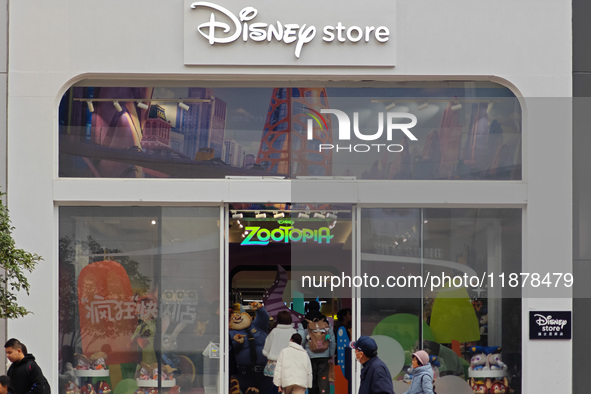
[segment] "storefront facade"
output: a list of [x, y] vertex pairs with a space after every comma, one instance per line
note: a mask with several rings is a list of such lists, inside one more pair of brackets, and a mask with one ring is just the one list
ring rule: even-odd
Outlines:
[[[32, 294], [23, 301], [35, 314], [8, 324], [8, 334], [26, 342], [56, 386], [70, 352], [74, 363], [106, 354], [109, 374], [77, 372], [78, 382], [105, 376], [116, 392], [126, 393], [148, 365], [181, 370], [173, 382], [155, 379], [158, 390], [228, 392], [234, 371], [230, 351], [238, 348], [229, 334], [227, 312], [236, 302], [262, 301], [271, 316], [291, 305], [296, 320], [309, 300], [318, 299], [329, 316], [349, 307], [353, 311], [352, 336], [375, 335], [400, 389], [410, 353], [418, 345], [440, 357], [440, 392], [461, 380], [506, 380], [515, 392], [571, 392], [572, 360], [570, 332], [563, 338], [536, 338], [530, 333], [536, 312], [571, 313], [572, 258], [571, 163], [549, 158], [571, 156], [570, 96], [572, 91], [569, 2], [531, 2], [491, 6], [464, 1], [416, 3], [406, 2], [271, 5], [258, 1], [238, 6], [229, 2], [74, 3], [59, 0], [46, 5], [11, 4], [8, 87], [8, 203], [18, 242], [46, 259], [31, 276]], [[470, 372], [470, 347], [500, 347], [506, 369], [490, 374]], [[357, 390], [359, 365], [347, 363], [341, 369]], [[347, 384], [335, 378], [335, 391], [347, 392]], [[33, 335], [41, 325], [50, 335]]]

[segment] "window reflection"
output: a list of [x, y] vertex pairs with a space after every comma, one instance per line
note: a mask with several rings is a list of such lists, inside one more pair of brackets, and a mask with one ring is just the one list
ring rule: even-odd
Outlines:
[[[60, 212], [60, 287], [59, 324], [61, 357], [60, 370], [60, 393], [91, 385], [96, 389], [126, 392], [140, 388], [147, 390], [159, 388], [188, 391], [199, 388], [216, 389], [220, 355], [211, 358], [208, 350], [219, 347], [219, 234], [216, 222], [219, 218], [219, 208], [177, 208], [61, 207]], [[93, 360], [104, 360], [93, 366]]]
[[[472, 276], [479, 278], [490, 273], [517, 272], [521, 266], [521, 209], [379, 209], [362, 209], [361, 228], [361, 272], [369, 276], [375, 275], [383, 279], [396, 277], [398, 287], [361, 289], [361, 335], [383, 336], [384, 346], [400, 356], [392, 359], [391, 371], [401, 388], [410, 377], [411, 355], [415, 350], [424, 349], [432, 356], [432, 365], [436, 370], [436, 377], [457, 376], [466, 381], [490, 383], [501, 382], [518, 393], [521, 385], [521, 302], [517, 293], [475, 282], [474, 286], [456, 286], [439, 282], [439, 278]], [[425, 285], [412, 280], [419, 278], [428, 279]]]
[[[63, 97], [60, 106], [60, 177], [142, 178], [223, 178], [228, 175], [262, 176], [271, 174], [291, 177], [314, 175], [331, 176], [352, 176], [358, 179], [392, 180], [397, 179], [429, 179], [496, 180], [521, 179], [521, 110], [518, 101], [508, 89], [486, 82], [392, 83], [381, 88], [360, 86], [348, 87], [333, 86], [288, 88], [236, 87], [135, 88], [123, 87], [72, 87]], [[417, 141], [409, 138], [398, 125], [404, 125], [410, 118], [387, 118], [391, 113], [410, 114], [418, 120], [411, 130]], [[310, 157], [315, 157], [314, 165], [308, 166]]]

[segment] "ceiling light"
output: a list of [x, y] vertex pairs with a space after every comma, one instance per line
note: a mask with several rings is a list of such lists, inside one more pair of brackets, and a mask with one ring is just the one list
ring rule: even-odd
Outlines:
[[326, 216], [327, 218], [335, 220], [337, 219], [337, 215], [333, 213], [328, 213]]
[[428, 103], [426, 102], [422, 104], [417, 107], [418, 110], [422, 110], [427, 108], [428, 107]]
[[122, 108], [118, 101], [113, 101], [113, 104], [115, 108], [118, 112], [122, 112]]
[[188, 111], [190, 107], [186, 104], [181, 101], [178, 104], [179, 107], [186, 111]]
[[243, 214], [241, 213], [234, 213], [232, 216], [233, 219], [241, 219], [243, 218]]
[[273, 216], [275, 219], [280, 218], [286, 217], [285, 216], [283, 212], [279, 213], [274, 214], [274, 216]]
[[302, 212], [298, 214], [298, 218], [303, 218], [308, 219], [310, 217], [309, 214], [307, 214]]
[[266, 218], [266, 214], [265, 213], [261, 213], [257, 212], [255, 214], [255, 218], [259, 219]]
[[93, 101], [87, 101], [88, 110], [91, 112], [94, 112], [94, 106], [92, 102]]
[[148, 104], [142, 102], [138, 102], [137, 106], [142, 109], [147, 110], [149, 108]]
[[387, 111], [388, 111], [396, 107], [396, 103], [394, 102], [392, 102], [392, 103], [386, 106], [385, 109]]
[[324, 214], [320, 213], [319, 214], [318, 212], [314, 214], [314, 218], [318, 218], [323, 219], [327, 217]]
[[462, 104], [460, 103], [456, 104], [451, 106], [452, 111], [454, 111], [458, 110], [462, 108]]

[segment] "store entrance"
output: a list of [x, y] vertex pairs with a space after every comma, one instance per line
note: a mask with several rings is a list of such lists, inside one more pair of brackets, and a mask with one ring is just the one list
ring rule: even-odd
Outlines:
[[229, 392], [246, 392], [275, 393], [277, 388], [273, 383], [273, 368], [281, 350], [287, 347], [294, 332], [301, 334], [303, 347], [309, 350], [311, 341], [306, 317], [325, 315], [327, 324], [325, 341], [326, 352], [308, 352], [312, 364], [326, 363], [326, 376], [321, 372], [314, 377], [315, 386], [309, 392], [349, 392], [350, 367], [350, 352], [344, 351], [350, 342], [352, 297], [350, 288], [335, 288], [318, 279], [335, 276], [351, 275], [353, 264], [353, 222], [352, 207], [304, 204], [232, 204], [228, 210], [228, 303], [230, 307], [228, 352], [229, 356]]

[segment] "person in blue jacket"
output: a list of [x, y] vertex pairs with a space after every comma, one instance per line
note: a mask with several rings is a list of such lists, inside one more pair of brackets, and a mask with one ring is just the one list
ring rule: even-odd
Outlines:
[[362, 364], [362, 368], [360, 376], [361, 380], [359, 390], [359, 394], [376, 394], [380, 393], [389, 394], [394, 394], [392, 379], [389, 369], [386, 365], [377, 355], [378, 348], [375, 340], [367, 336], [361, 336], [358, 340], [351, 343], [351, 348], [355, 350], [355, 358]]
[[433, 385], [434, 380], [432, 367], [429, 361], [429, 356], [427, 352], [423, 350], [415, 352], [412, 356], [412, 379], [410, 388], [403, 394], [434, 394]]

